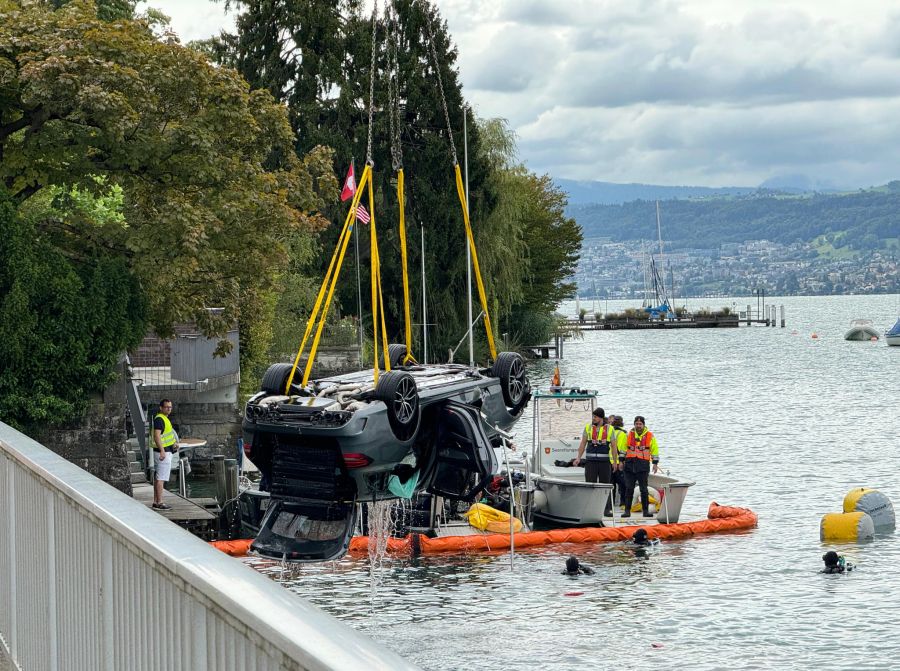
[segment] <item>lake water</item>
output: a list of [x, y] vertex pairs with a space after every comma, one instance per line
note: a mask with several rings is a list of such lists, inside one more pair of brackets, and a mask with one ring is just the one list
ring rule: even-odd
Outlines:
[[[566, 384], [601, 389], [601, 406], [629, 419], [644, 414], [660, 443], [661, 467], [697, 483], [688, 494], [682, 519], [704, 518], [709, 502], [750, 507], [760, 515], [757, 530], [666, 542], [655, 555], [639, 559], [618, 544], [572, 545], [517, 552], [511, 564], [509, 555], [388, 559], [372, 579], [366, 559], [352, 559], [294, 570], [284, 586], [426, 669], [758, 669], [884, 669], [900, 658], [900, 539], [893, 533], [868, 543], [828, 546], [819, 542], [819, 521], [826, 512], [840, 512], [845, 492], [860, 485], [880, 489], [900, 507], [900, 347], [842, 340], [851, 318], [871, 318], [879, 330], [887, 330], [898, 317], [898, 296], [768, 298], [787, 309], [787, 328], [742, 327], [738, 329], [586, 333], [583, 340], [568, 342], [560, 368]], [[842, 553], [859, 568], [848, 575], [821, 575], [821, 555], [829, 548]], [[575, 579], [560, 575], [566, 556], [575, 552], [597, 572]], [[532, 383], [547, 385], [554, 362], [542, 361], [530, 366]], [[732, 300], [691, 301], [691, 308], [731, 306]], [[530, 416], [516, 426], [519, 442], [530, 440]], [[734, 298], [737, 309], [756, 301]], [[631, 304], [609, 301], [609, 311]]]

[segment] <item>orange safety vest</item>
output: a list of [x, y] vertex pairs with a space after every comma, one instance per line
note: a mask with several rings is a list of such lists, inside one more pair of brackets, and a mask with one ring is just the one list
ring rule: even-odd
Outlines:
[[639, 441], [635, 433], [632, 429], [628, 434], [627, 439], [627, 451], [625, 457], [627, 459], [635, 458], [650, 461], [651, 459], [651, 454], [650, 450], [653, 433], [647, 429]]

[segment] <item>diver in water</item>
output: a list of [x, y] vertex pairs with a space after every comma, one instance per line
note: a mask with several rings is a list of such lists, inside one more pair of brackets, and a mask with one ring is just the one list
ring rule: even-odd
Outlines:
[[589, 567], [580, 563], [577, 557], [571, 555], [566, 561], [566, 569], [560, 573], [563, 575], [576, 576], [582, 574], [593, 575], [594, 571]]
[[825, 564], [825, 568], [820, 572], [827, 574], [850, 572], [855, 566], [851, 563], [846, 561], [842, 555], [838, 555], [836, 551], [829, 551], [824, 554], [822, 558]]
[[648, 547], [660, 544], [659, 543], [659, 539], [649, 539], [646, 529], [638, 528], [632, 536], [632, 541], [635, 546], [642, 547]]
[[648, 538], [647, 530], [643, 528], [638, 528], [632, 536], [632, 541], [629, 547], [637, 557], [648, 557], [648, 550], [657, 547], [660, 543], [659, 539], [652, 539]]

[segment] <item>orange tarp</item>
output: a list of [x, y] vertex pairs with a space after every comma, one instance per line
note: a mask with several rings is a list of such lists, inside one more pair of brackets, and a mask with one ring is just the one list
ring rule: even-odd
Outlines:
[[237, 557], [246, 556], [253, 539], [240, 539], [238, 540], [228, 540], [214, 541], [210, 542], [211, 545], [225, 553]]
[[[588, 543], [630, 540], [636, 528], [644, 528], [649, 538], [672, 539], [686, 538], [693, 535], [754, 528], [758, 518], [755, 512], [745, 508], [722, 506], [712, 501], [708, 511], [708, 519], [685, 523], [595, 528], [572, 528], [518, 533], [514, 534], [515, 547], [519, 549], [561, 543]], [[509, 550], [510, 534], [484, 534], [430, 538], [419, 533], [402, 538], [388, 538], [387, 552], [391, 554], [427, 554], [488, 552]], [[232, 556], [245, 556], [253, 539], [230, 541], [213, 541], [212, 545]], [[349, 550], [351, 554], [367, 553], [369, 537], [362, 536], [352, 538]]]

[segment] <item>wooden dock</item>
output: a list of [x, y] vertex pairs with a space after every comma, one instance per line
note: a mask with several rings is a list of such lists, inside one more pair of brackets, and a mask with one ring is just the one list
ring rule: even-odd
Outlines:
[[133, 484], [133, 498], [166, 518], [205, 540], [215, 540], [218, 532], [218, 501], [214, 498], [185, 498], [174, 492], [164, 489], [163, 501], [172, 508], [166, 510], [152, 509], [153, 495], [153, 487], [149, 482]]

